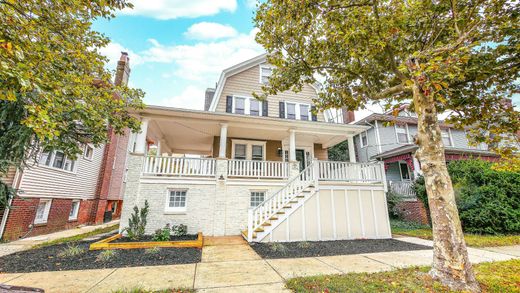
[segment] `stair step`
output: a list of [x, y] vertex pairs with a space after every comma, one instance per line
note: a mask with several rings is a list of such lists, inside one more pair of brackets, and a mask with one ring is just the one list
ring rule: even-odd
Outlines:
[[306, 196], [302, 195], [297, 195], [296, 198], [303, 198]]
[[285, 214], [285, 212], [283, 211], [279, 211], [275, 214]]
[[270, 218], [268, 219], [270, 220], [278, 220], [278, 217], [274, 217], [274, 216]]
[[308, 189], [301, 191], [304, 193], [311, 193], [311, 190], [306, 190]]
[[271, 223], [267, 222], [265, 222], [261, 225], [264, 226], [271, 226]]
[[292, 200], [290, 201], [288, 202], [290, 203], [298, 203], [298, 200]]
[[264, 229], [262, 228], [257, 228], [253, 231], [256, 232], [264, 232]]

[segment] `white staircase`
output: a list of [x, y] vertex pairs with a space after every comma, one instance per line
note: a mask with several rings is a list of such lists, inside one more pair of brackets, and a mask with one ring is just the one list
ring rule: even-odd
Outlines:
[[248, 214], [248, 229], [242, 232], [243, 237], [249, 242], [257, 242], [261, 241], [267, 236], [293, 212], [318, 190], [318, 165], [312, 162], [296, 176], [290, 180], [286, 185], [270, 197], [265, 200], [255, 208], [249, 209]]

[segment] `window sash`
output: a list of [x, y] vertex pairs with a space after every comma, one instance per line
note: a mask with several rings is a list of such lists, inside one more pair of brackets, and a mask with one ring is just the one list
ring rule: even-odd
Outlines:
[[49, 213], [51, 205], [51, 200], [45, 199], [41, 199], [38, 204], [34, 221], [35, 224], [42, 224], [47, 223]]
[[400, 170], [401, 174], [401, 179], [404, 180], [409, 180], [410, 178], [410, 176], [408, 166], [406, 163], [399, 163]]
[[261, 76], [260, 81], [261, 79], [261, 83], [267, 84], [269, 82], [269, 78], [272, 74], [272, 68], [268, 67], [261, 67], [260, 74]]
[[407, 131], [406, 126], [402, 126], [396, 125], [396, 130], [397, 138], [399, 143], [408, 143], [409, 141], [409, 139]]
[[38, 164], [45, 166], [70, 172], [74, 172], [74, 168], [76, 163], [76, 161], [68, 158], [63, 152], [59, 151], [48, 151], [42, 153]]
[[365, 132], [361, 133], [361, 146], [364, 147], [368, 145], [368, 139], [367, 134], [368, 133]]
[[451, 146], [451, 142], [450, 135], [448, 130], [441, 130], [441, 134], [442, 140], [445, 146]]
[[303, 120], [309, 120], [310, 115], [309, 114], [309, 106], [307, 105], [300, 104], [300, 119]]
[[296, 119], [296, 104], [292, 103], [286, 103], [286, 118], [289, 119]]
[[265, 199], [265, 196], [266, 192], [264, 191], [252, 191], [250, 197], [250, 205], [251, 207], [255, 207], [262, 203]]
[[168, 204], [168, 208], [171, 209], [184, 209], [186, 206], [186, 195], [187, 191], [185, 190], [170, 190], [169, 193]]
[[250, 115], [255, 116], [260, 116], [260, 102], [257, 100], [250, 99]]
[[234, 106], [234, 113], [239, 114], [245, 114], [245, 98], [237, 97], [235, 97]]
[[252, 160], [256, 160], [260, 161], [263, 160], [263, 145], [252, 145]]
[[234, 159], [245, 160], [246, 160], [247, 154], [247, 145], [245, 144], [235, 144], [234, 155]]
[[77, 219], [80, 203], [79, 201], [72, 201], [71, 212], [70, 210], [69, 216], [69, 220], [72, 219]]

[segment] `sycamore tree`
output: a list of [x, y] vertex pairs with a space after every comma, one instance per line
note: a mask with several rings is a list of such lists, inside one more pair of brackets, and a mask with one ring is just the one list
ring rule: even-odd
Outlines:
[[468, 257], [457, 209], [451, 180], [447, 171], [438, 119], [438, 113], [450, 113], [447, 122], [458, 128], [466, 128], [469, 138], [475, 143], [486, 142], [504, 157], [503, 165], [513, 169], [519, 169], [517, 151], [518, 139], [514, 134], [519, 130], [519, 112], [504, 99], [519, 93], [520, 43], [519, 1], [475, 0], [428, 1], [348, 0], [299, 0], [295, 1], [269, 0], [258, 7], [255, 21], [260, 30], [256, 39], [268, 51], [268, 62], [276, 66], [268, 85], [263, 88], [262, 96], [271, 95], [289, 89], [299, 91], [303, 84], [321, 81], [324, 87], [316, 102], [319, 109], [347, 107], [351, 111], [372, 103], [384, 103], [389, 110], [404, 103], [409, 103], [418, 116], [417, 154], [425, 180], [433, 226], [434, 256], [431, 276], [454, 289], [476, 291], [480, 289]]
[[[99, 49], [107, 45], [109, 41], [105, 36], [91, 29], [92, 21], [98, 18], [112, 18], [117, 10], [130, 6], [126, 0], [100, 0], [82, 1], [60, 0], [0, 0], [0, 86], [0, 178], [12, 167], [22, 168], [34, 162], [42, 148], [60, 149], [72, 158], [80, 153], [82, 144], [89, 143], [98, 146], [106, 141], [108, 127], [120, 135], [127, 128], [134, 130], [139, 129], [139, 121], [129, 115], [128, 108], [142, 108], [143, 91], [122, 86], [111, 85], [112, 73], [105, 68], [107, 59], [99, 54]], [[14, 192], [0, 181], [0, 209]]]

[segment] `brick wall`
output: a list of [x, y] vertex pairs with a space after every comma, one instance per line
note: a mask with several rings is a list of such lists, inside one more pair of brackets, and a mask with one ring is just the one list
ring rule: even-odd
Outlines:
[[51, 207], [48, 216], [47, 223], [41, 224], [35, 224], [31, 231], [30, 226], [33, 222], [35, 215], [37, 206], [40, 200], [39, 198], [15, 198], [12, 203], [9, 213], [3, 237], [3, 239], [10, 240], [14, 240], [24, 236], [29, 237], [58, 231], [71, 228], [88, 223], [93, 204], [93, 200], [81, 200], [80, 207], [78, 214], [77, 220], [69, 221], [69, 216], [72, 205], [72, 199], [60, 199], [56, 198], [52, 199]]
[[397, 204], [395, 208], [399, 210], [401, 218], [406, 221], [416, 222], [423, 224], [429, 224], [427, 213], [423, 203], [418, 200], [414, 201], [403, 201]]

